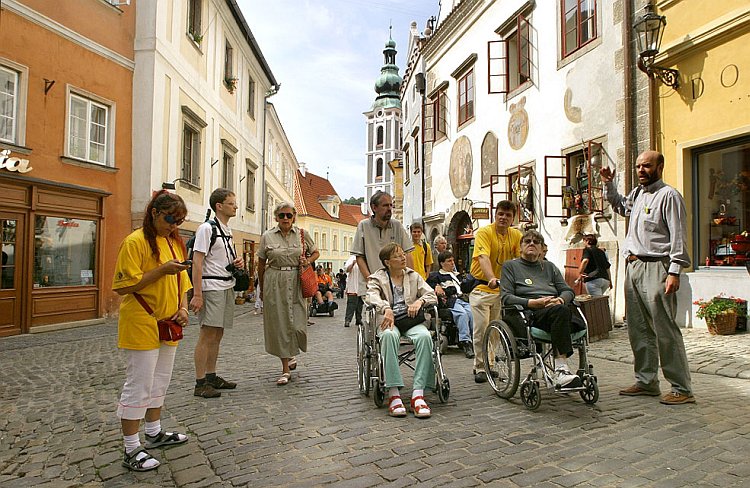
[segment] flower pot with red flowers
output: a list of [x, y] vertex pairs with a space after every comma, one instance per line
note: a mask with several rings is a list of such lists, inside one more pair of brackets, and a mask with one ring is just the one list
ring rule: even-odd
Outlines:
[[727, 297], [723, 293], [706, 301], [702, 299], [697, 300], [693, 303], [698, 306], [697, 317], [705, 320], [710, 334], [715, 335], [731, 335], [735, 333], [737, 329], [737, 321], [738, 317], [745, 317], [747, 313], [747, 302], [739, 298], [731, 296]]

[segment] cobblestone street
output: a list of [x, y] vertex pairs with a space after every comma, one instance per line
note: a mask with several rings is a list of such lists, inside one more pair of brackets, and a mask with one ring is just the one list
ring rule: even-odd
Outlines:
[[[615, 330], [608, 339], [591, 344], [591, 353], [602, 393], [596, 406], [585, 405], [578, 395], [554, 396], [543, 391], [539, 411], [529, 412], [517, 396], [510, 402], [497, 398], [488, 386], [473, 383], [470, 361], [454, 347], [443, 357], [452, 388], [449, 401], [442, 405], [431, 391], [426, 399], [434, 411], [431, 420], [393, 419], [358, 392], [356, 374], [356, 328], [342, 328], [342, 309], [335, 318], [317, 317], [309, 330], [309, 352], [301, 355], [290, 385], [276, 387], [281, 363], [264, 352], [261, 317], [250, 314], [251, 306], [239, 306], [235, 326], [224, 337], [218, 373], [240, 384], [235, 391], [224, 391], [221, 398], [207, 400], [193, 397], [193, 351], [197, 330], [193, 323], [179, 349], [162, 420], [165, 427], [190, 434], [188, 444], [151, 452], [164, 463], [156, 472], [131, 473], [121, 466], [122, 439], [114, 408], [124, 377], [123, 355], [115, 347], [116, 326], [112, 321], [100, 326], [0, 339], [0, 413], [0, 487], [39, 486], [318, 486], [517, 486], [554, 487], [587, 486], [750, 486], [750, 335], [712, 337], [704, 330], [685, 331], [697, 404], [672, 407], [661, 405], [655, 397], [619, 397], [618, 389], [633, 383], [626, 329]], [[404, 396], [411, 394], [408, 375]]]

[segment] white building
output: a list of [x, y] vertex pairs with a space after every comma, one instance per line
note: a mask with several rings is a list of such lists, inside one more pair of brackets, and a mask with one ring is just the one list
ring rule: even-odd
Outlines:
[[375, 100], [370, 111], [364, 113], [367, 125], [366, 140], [367, 175], [366, 188], [366, 204], [376, 191], [381, 190], [394, 196], [393, 176], [388, 167], [388, 163], [400, 157], [400, 127], [401, 105], [399, 94], [402, 80], [398, 73], [398, 68], [395, 63], [396, 53], [396, 43], [390, 38], [383, 51], [384, 57], [384, 65], [381, 69], [381, 74], [376, 81], [375, 90], [378, 95]]
[[180, 2], [155, 0], [138, 4], [136, 25], [133, 112], [133, 189], [132, 214], [136, 223], [153, 191], [165, 183], [175, 183], [177, 193], [187, 202], [189, 215], [183, 227], [186, 232], [194, 231], [204, 219], [210, 193], [219, 186], [231, 189], [237, 194], [238, 214], [231, 222], [236, 242], [249, 258], [262, 230], [261, 201], [261, 178], [258, 171], [263, 165], [266, 98], [276, 92], [278, 85], [236, 2], [232, 0], [191, 0]]
[[[624, 223], [615, 219], [603, 198], [597, 171], [603, 163], [616, 168], [624, 156], [624, 87], [622, 6], [618, 3], [581, 0], [563, 0], [539, 2], [520, 0], [463, 0], [443, 7], [437, 27], [422, 51], [426, 75], [426, 99], [424, 116], [425, 168], [425, 217], [427, 235], [445, 234], [457, 255], [457, 262], [464, 267], [470, 258], [473, 231], [491, 221], [471, 212], [488, 208], [504, 198], [520, 203], [518, 226], [535, 226], [545, 236], [550, 248], [548, 258], [565, 270], [570, 284], [576, 277], [581, 252], [580, 231], [594, 232], [611, 257], [613, 278], [622, 283], [618, 243], [625, 235]], [[620, 316], [624, 308], [621, 291], [612, 303]]]
[[273, 213], [275, 206], [281, 202], [295, 203], [294, 189], [295, 185], [295, 176], [299, 164], [276, 111], [272, 103], [267, 102], [266, 133], [266, 169], [264, 177], [264, 186], [266, 194], [266, 207], [263, 212], [265, 216], [265, 226], [263, 230], [274, 227], [276, 223]]

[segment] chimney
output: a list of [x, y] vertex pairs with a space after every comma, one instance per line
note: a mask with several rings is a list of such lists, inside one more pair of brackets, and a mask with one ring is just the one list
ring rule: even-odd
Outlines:
[[298, 166], [299, 170], [303, 177], [305, 177], [307, 169], [306, 168], [306, 163], [302, 162], [300, 162]]

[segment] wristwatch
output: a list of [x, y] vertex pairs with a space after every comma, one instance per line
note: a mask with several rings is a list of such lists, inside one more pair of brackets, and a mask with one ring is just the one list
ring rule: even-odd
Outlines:
[[678, 277], [681, 275], [679, 273], [669, 272], [668, 275]]

